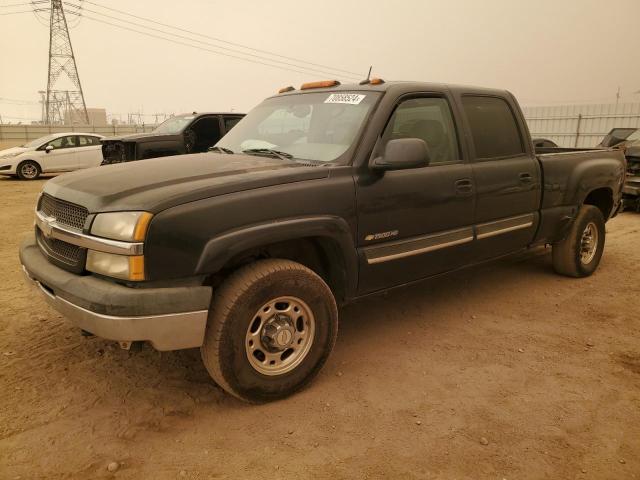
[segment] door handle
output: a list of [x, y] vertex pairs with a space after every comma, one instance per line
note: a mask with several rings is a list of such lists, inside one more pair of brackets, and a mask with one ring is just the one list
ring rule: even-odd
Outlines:
[[531, 174], [527, 172], [522, 172], [524, 173], [520, 173], [519, 176], [520, 182], [525, 183], [531, 183], [533, 180], [533, 178]]
[[465, 195], [463, 196], [469, 195], [473, 193], [473, 183], [471, 179], [460, 179], [455, 182], [455, 190], [458, 195]]

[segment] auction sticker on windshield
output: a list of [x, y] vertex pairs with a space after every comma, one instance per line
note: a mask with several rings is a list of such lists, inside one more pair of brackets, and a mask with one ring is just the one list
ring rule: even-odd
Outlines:
[[338, 93], [333, 93], [327, 98], [324, 103], [329, 103], [350, 104], [355, 105], [360, 104], [362, 100], [367, 96], [363, 94]]

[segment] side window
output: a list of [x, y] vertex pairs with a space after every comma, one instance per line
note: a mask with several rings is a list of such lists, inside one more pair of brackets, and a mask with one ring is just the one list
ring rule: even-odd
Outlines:
[[225, 132], [229, 132], [242, 118], [243, 117], [224, 117], [224, 124]]
[[444, 98], [434, 97], [425, 97], [406, 100], [397, 106], [383, 134], [380, 153], [384, 150], [387, 142], [391, 140], [405, 138], [418, 138], [424, 140], [428, 146], [430, 158], [430, 165], [445, 164], [460, 161], [457, 138], [449, 103]]
[[480, 96], [462, 96], [462, 103], [470, 128], [477, 159], [491, 159], [516, 156], [524, 153], [524, 147], [516, 119], [508, 103], [503, 98]]
[[98, 137], [90, 136], [78, 136], [78, 146], [80, 147], [91, 146], [100, 145], [100, 140]]
[[51, 146], [55, 149], [72, 148], [77, 146], [76, 140], [77, 136], [64, 136], [51, 141], [46, 146]]

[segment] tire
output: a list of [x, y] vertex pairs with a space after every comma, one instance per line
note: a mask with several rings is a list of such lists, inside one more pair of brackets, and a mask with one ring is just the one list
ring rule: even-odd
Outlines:
[[35, 162], [30, 160], [26, 160], [19, 164], [16, 170], [17, 176], [22, 180], [34, 180], [38, 178], [41, 173], [41, 169], [39, 165]]
[[604, 250], [606, 233], [604, 216], [597, 207], [590, 205], [582, 205], [579, 210], [578, 214], [566, 238], [559, 242], [553, 244], [552, 254], [554, 271], [559, 274], [574, 277], [585, 277], [591, 275], [598, 267]]
[[[319, 276], [307, 267], [289, 260], [267, 259], [250, 264], [233, 273], [214, 294], [201, 353], [204, 365], [215, 382], [226, 391], [242, 400], [253, 403], [261, 403], [287, 397], [308, 384], [320, 371], [335, 344], [338, 326], [337, 306], [331, 290]], [[263, 313], [268, 306], [268, 313]]]

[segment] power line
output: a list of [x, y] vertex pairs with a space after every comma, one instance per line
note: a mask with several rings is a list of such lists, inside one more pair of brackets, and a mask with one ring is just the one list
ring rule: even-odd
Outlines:
[[293, 61], [298, 63], [302, 63], [339, 72], [355, 75], [359, 80], [361, 77], [361, 73], [350, 71], [308, 61], [279, 54], [265, 50], [255, 48], [241, 44], [225, 40], [190, 30], [178, 27], [147, 18], [139, 16], [120, 10], [105, 6], [89, 0], [85, 0], [85, 2], [101, 8], [109, 10], [145, 21], [194, 35], [237, 47], [260, 53]]
[[[91, 9], [83, 8], [83, 11], [89, 12], [109, 18], [117, 21], [122, 22], [153, 31], [159, 32], [165, 35], [170, 35], [179, 38], [187, 40], [191, 42], [195, 42], [226, 51], [232, 52], [236, 54], [280, 64], [297, 68], [301, 68], [310, 72], [331, 75], [336, 75], [336, 72], [331, 72], [315, 69], [308, 67], [273, 59], [267, 58], [249, 53], [243, 52], [196, 39], [182, 35], [169, 32], [155, 28], [102, 13]], [[361, 77], [351, 77], [350, 74], [347, 78], [358, 80]], [[347, 76], [341, 74], [337, 76], [345, 77]], [[66, 1], [64, 5], [69, 5]], [[86, 15], [82, 14], [81, 15], [86, 17]]]
[[149, 33], [113, 23], [83, 14], [83, 18], [102, 23], [115, 27], [162, 40], [208, 52], [253, 63], [289, 71], [304, 75], [309, 75], [308, 71], [297, 70], [283, 66], [250, 59], [247, 58], [229, 54], [191, 44]]
[[34, 10], [29, 10], [13, 12], [4, 13], [0, 13], [0, 16], [3, 16], [16, 14], [27, 13], [31, 13], [35, 11], [48, 11], [51, 9], [36, 9]]
[[16, 7], [18, 6], [22, 7], [23, 6], [28, 6], [45, 3], [49, 3], [48, 0], [35, 0], [31, 2], [16, 3], [12, 4], [0, 5], [0, 8]]
[[36, 105], [40, 103], [41, 102], [33, 101], [7, 98], [3, 97], [0, 97], [0, 103], [4, 104], [21, 105]]

